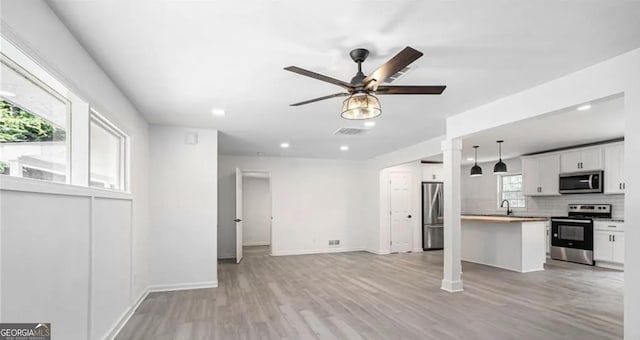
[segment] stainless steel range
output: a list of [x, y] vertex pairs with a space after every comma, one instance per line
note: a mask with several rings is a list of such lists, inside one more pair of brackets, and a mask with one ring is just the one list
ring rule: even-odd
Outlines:
[[551, 219], [552, 225], [552, 233], [550, 254], [552, 259], [574, 262], [591, 265], [594, 265], [593, 254], [593, 248], [594, 244], [593, 235], [593, 218], [611, 218], [611, 204], [570, 204], [569, 207], [568, 217], [554, 217]]

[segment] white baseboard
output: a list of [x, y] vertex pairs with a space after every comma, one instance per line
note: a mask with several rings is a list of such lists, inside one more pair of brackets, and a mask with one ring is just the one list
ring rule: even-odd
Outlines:
[[421, 248], [414, 248], [413, 247], [412, 252], [416, 253], [414, 252], [422, 252], [424, 251], [423, 248], [419, 247]]
[[163, 285], [158, 285], [150, 286], [149, 289], [150, 292], [174, 291], [184, 290], [199, 289], [210, 288], [214, 288], [218, 287], [218, 280], [213, 281], [190, 283], [173, 284]]
[[366, 249], [364, 250], [367, 251], [367, 252], [379, 255], [385, 255], [390, 254], [390, 251], [388, 249], [384, 250]]
[[304, 250], [282, 251], [272, 251], [272, 256], [281, 256], [298, 255], [315, 254], [332, 253], [347, 252], [362, 251], [366, 250], [362, 247], [356, 247], [354, 248], [330, 248], [320, 249]]
[[234, 259], [236, 257], [235, 253], [223, 253], [225, 254], [220, 254], [218, 257], [218, 259]]
[[270, 245], [270, 242], [268, 241], [254, 241], [252, 242], [243, 242], [243, 246], [266, 246]]
[[194, 283], [175, 284], [167, 285], [162, 285], [148, 286], [139, 296], [133, 306], [129, 307], [107, 333], [102, 339], [108, 339], [113, 340], [119, 333], [129, 320], [140, 305], [147, 297], [152, 292], [173, 291], [197, 289], [210, 288], [218, 287], [218, 280], [213, 281]]
[[113, 340], [119, 333], [133, 315], [135, 311], [146, 298], [150, 292], [148, 286], [139, 296], [136, 300], [133, 306], [129, 307], [118, 320], [102, 338], [103, 339], [109, 339]]
[[624, 271], [624, 264], [613, 263], [601, 261], [596, 261], [595, 264], [595, 266], [604, 268], [622, 271]]

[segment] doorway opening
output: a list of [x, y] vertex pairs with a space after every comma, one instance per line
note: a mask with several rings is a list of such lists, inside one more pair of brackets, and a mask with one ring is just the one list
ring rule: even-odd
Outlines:
[[271, 255], [272, 233], [272, 206], [271, 183], [270, 173], [267, 171], [252, 171], [236, 169], [236, 263], [240, 263], [244, 256], [252, 256]]

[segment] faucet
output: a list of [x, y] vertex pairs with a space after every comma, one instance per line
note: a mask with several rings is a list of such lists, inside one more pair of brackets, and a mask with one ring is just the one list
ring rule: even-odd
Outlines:
[[503, 208], [504, 206], [505, 201], [507, 204], [507, 216], [511, 215], [513, 212], [510, 208], [510, 206], [509, 201], [505, 199], [505, 200], [502, 201], [500, 207]]

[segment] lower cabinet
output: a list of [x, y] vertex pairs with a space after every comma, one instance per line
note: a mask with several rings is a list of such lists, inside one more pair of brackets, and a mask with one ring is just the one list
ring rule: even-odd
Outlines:
[[607, 262], [617, 264], [624, 264], [624, 232], [620, 231], [599, 230], [595, 230], [594, 235], [594, 260]]

